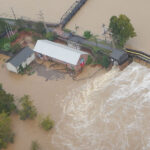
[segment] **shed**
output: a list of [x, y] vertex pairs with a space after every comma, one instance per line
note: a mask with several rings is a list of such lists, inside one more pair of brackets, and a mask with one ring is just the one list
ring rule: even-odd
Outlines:
[[35, 55], [33, 50], [28, 47], [23, 48], [18, 54], [15, 55], [15, 56], [11, 58], [6, 62], [6, 66], [8, 70], [13, 72], [18, 73], [19, 67], [22, 66], [24, 68], [28, 65], [35, 59]]
[[66, 65], [68, 68], [73, 69], [77, 71], [79, 71], [86, 62], [88, 57], [88, 53], [84, 52], [83, 51], [72, 48], [65, 45], [60, 44], [46, 40], [38, 40], [34, 48], [34, 50], [37, 54], [37, 56], [39, 56], [45, 59], [50, 59], [52, 60]]
[[110, 56], [113, 60], [118, 62], [119, 65], [121, 65], [128, 59], [128, 55], [125, 51], [116, 49], [112, 49], [112, 54], [111, 52]]

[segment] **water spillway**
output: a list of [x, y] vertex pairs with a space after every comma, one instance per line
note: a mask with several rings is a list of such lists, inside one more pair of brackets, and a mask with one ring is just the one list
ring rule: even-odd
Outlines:
[[150, 76], [149, 69], [139, 64], [134, 62], [121, 72], [116, 68], [114, 68], [110, 71], [101, 76], [98, 76], [93, 79], [89, 80], [86, 84], [69, 93], [67, 97], [62, 101], [63, 112], [60, 120], [56, 127], [56, 132], [53, 136], [52, 141], [55, 145], [57, 150], [119, 150], [134, 150], [132, 149], [141, 150], [150, 150], [150, 128], [149, 126], [150, 122], [149, 117], [150, 119]]

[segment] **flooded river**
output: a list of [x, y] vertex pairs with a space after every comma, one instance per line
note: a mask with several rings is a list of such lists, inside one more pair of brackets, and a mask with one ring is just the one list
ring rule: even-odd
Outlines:
[[23, 17], [24, 19], [31, 20], [38, 20], [42, 21], [42, 17], [38, 14], [41, 14], [40, 11], [43, 13], [43, 16], [46, 22], [55, 23], [59, 23], [60, 19], [62, 16], [69, 8], [75, 1], [75, 0], [37, 0], [0, 0], [0, 17], [11, 18], [15, 19], [14, 18], [11, 8], [13, 8], [15, 14], [17, 18]]
[[[113, 1], [107, 0], [88, 0], [84, 6], [80, 10], [71, 20], [65, 27], [75, 31], [75, 29], [77, 26], [79, 27], [77, 31], [78, 34], [82, 35], [85, 30], [89, 30], [93, 33], [97, 35], [102, 39], [104, 39], [103, 34], [104, 30], [102, 26], [104, 24], [108, 27], [110, 17], [114, 15], [125, 14], [130, 18], [133, 25], [138, 36], [128, 41], [126, 45], [127, 47], [143, 51], [150, 54], [150, 46], [149, 41], [150, 29], [149, 31], [150, 23], [150, 0], [117, 0]], [[11, 9], [12, 7], [17, 18], [23, 17], [24, 19], [35, 20], [42, 20], [42, 17], [40, 17], [40, 11], [42, 11], [45, 21], [48, 22], [58, 23], [63, 15], [70, 7], [76, 0], [31, 0], [0, 0], [0, 17], [10, 18], [14, 18]]]
[[113, 1], [107, 0], [88, 0], [86, 3], [67, 25], [66, 28], [68, 28], [75, 31], [75, 26], [78, 26], [79, 28], [77, 31], [77, 33], [82, 35], [85, 30], [89, 30], [95, 34], [101, 36], [99, 37], [104, 39], [104, 38], [103, 34], [104, 30], [102, 27], [103, 23], [104, 24], [108, 27], [110, 17], [114, 15], [118, 15], [123, 14], [127, 15], [131, 20], [131, 22], [133, 25], [138, 36], [130, 40], [129, 41], [126, 46], [130, 48], [133, 48], [138, 50], [142, 50], [145, 52], [150, 54], [150, 45], [149, 43], [150, 39], [149, 34], [150, 36], [150, 30], [149, 28], [150, 24], [150, 20], [147, 18], [150, 18], [150, 1], [148, 0], [117, 0]]
[[[19, 120], [18, 116], [13, 116], [12, 119], [13, 130], [15, 133], [15, 142], [8, 146], [7, 150], [25, 150], [29, 149], [32, 141], [37, 140], [43, 150], [54, 150], [150, 150], [150, 69], [135, 62], [131, 64], [123, 71], [119, 71], [118, 68], [113, 68], [109, 71], [101, 70], [94, 76], [92, 78], [81, 81], [74, 81], [70, 78], [66, 77], [63, 79], [45, 81], [43, 77], [36, 74], [29, 76], [18, 76], [7, 71], [3, 64], [4, 59], [2, 56], [0, 66], [0, 82], [7, 91], [13, 94], [18, 98], [26, 94], [30, 95], [34, 103], [38, 110], [39, 114], [50, 114], [52, 119], [55, 121], [55, 126], [53, 130], [49, 132], [43, 131], [39, 126], [37, 120], [33, 121], [23, 121]], [[86, 70], [85, 68], [84, 73], [90, 73]]]
[[115, 68], [109, 72], [101, 76], [97, 76], [96, 78], [89, 81], [84, 85], [73, 91], [69, 93], [62, 103], [63, 113], [60, 120], [57, 124], [56, 129], [56, 133], [52, 137], [52, 142], [56, 147], [57, 150], [134, 150], [150, 150], [150, 74], [150, 70], [136, 63], [133, 63], [127, 68], [122, 72], [120, 72]]

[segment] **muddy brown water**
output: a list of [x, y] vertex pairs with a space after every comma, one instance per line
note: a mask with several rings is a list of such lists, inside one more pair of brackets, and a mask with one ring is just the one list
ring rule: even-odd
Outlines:
[[[109, 150], [150, 150], [150, 75], [150, 69], [146, 68], [146, 67], [134, 62], [128, 66], [125, 70], [119, 72], [118, 68], [113, 68], [109, 72], [102, 70], [92, 78], [81, 82], [76, 82], [68, 77], [58, 80], [49, 80], [47, 81], [42, 77], [35, 74], [31, 76], [19, 76], [8, 72], [3, 65], [4, 55], [1, 59], [0, 77], [0, 81], [3, 85], [3, 86], [7, 91], [13, 93], [18, 98], [26, 94], [30, 95], [40, 114], [50, 114], [52, 119], [55, 120], [55, 126], [53, 130], [49, 132], [43, 131], [38, 125], [38, 120], [32, 121], [20, 121], [17, 115], [12, 116], [12, 123], [13, 129], [16, 135], [15, 138], [15, 143], [9, 145], [7, 150], [25, 150], [29, 149], [32, 141], [37, 140], [43, 149], [48, 150], [50, 149], [55, 150]], [[92, 72], [88, 69], [83, 74]]]
[[40, 14], [40, 10], [43, 14], [44, 19], [46, 22], [55, 23], [59, 23], [60, 19], [62, 16], [69, 8], [75, 1], [76, 0], [42, 0], [44, 1], [38, 0], [21, 0], [23, 1], [17, 0], [14, 1], [10, 0], [0, 0], [1, 6], [0, 13], [0, 17], [11, 18], [15, 19], [10, 8], [14, 8], [13, 9], [17, 19], [22, 17], [25, 19], [30, 20], [41, 21], [42, 19], [39, 14]]
[[[149, 31], [150, 22], [148, 18], [150, 18], [150, 1], [146, 0], [142, 1], [143, 0], [116, 0], [115, 2], [108, 0], [88, 0], [86, 3], [79, 11], [71, 20], [65, 27], [75, 31], [75, 27], [77, 26], [79, 27], [77, 31], [78, 34], [82, 35], [85, 30], [89, 30], [93, 33], [97, 35], [102, 39], [104, 39], [103, 32], [102, 24], [104, 24], [108, 27], [110, 17], [113, 15], [125, 14], [130, 18], [133, 25], [138, 36], [129, 40], [126, 45], [129, 48], [138, 49], [136, 50], [141, 50], [149, 54], [150, 54], [150, 46], [149, 41], [150, 29]], [[43, 11], [45, 21], [52, 23], [59, 23], [61, 17], [70, 7], [75, 1], [75, 0], [33, 0], [32, 1], [28, 0], [21, 0], [23, 1], [17, 0], [13, 1], [9, 0], [0, 0], [1, 6], [0, 13], [0, 17], [13, 18], [13, 16], [10, 8], [12, 7], [15, 13], [17, 18], [23, 17], [24, 19], [35, 20], [42, 20], [39, 15], [39, 11]]]
[[88, 0], [86, 3], [67, 25], [66, 28], [68, 28], [75, 31], [75, 26], [79, 27], [77, 31], [78, 34], [83, 35], [84, 30], [89, 30], [96, 35], [100, 35], [98, 36], [102, 39], [104, 39], [103, 33], [104, 31], [102, 27], [103, 23], [104, 24], [108, 27], [110, 17], [114, 15], [118, 15], [123, 14], [127, 15], [131, 20], [131, 22], [133, 25], [138, 36], [134, 38], [129, 40], [126, 45], [127, 47], [139, 50], [141, 50], [149, 54], [150, 54], [150, 43], [149, 45], [150, 37], [149, 39], [150, 32], [149, 28], [150, 24], [150, 22], [148, 18], [150, 18], [150, 1], [148, 0], [142, 0], [144, 1], [138, 0], [117, 0], [113, 1], [107, 0]]

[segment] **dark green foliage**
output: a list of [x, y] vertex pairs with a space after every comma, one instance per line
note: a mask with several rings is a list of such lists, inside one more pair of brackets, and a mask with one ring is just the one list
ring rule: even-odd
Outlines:
[[7, 44], [6, 42], [3, 46], [4, 51], [10, 51], [11, 46], [9, 41]]
[[14, 134], [12, 133], [11, 126], [11, 122], [10, 118], [7, 114], [3, 112], [3, 113], [0, 114], [0, 150], [3, 148], [7, 148], [8, 143], [13, 143]]
[[136, 36], [136, 34], [132, 25], [130, 22], [130, 19], [125, 15], [120, 15], [119, 17], [115, 16], [112, 16], [110, 19], [110, 21], [109, 28], [112, 33], [112, 36], [114, 40], [115, 44], [121, 47], [123, 47], [125, 43], [126, 43], [129, 38], [132, 38]]
[[86, 64], [89, 65], [93, 62], [93, 60], [91, 56], [89, 54], [88, 57]]
[[46, 37], [48, 40], [53, 41], [57, 38], [56, 34], [52, 33], [53, 32], [48, 32], [46, 35]]
[[5, 26], [6, 24], [4, 20], [0, 19], [0, 34], [4, 33], [5, 31]]
[[1, 84], [0, 89], [0, 113], [4, 112], [8, 114], [12, 114], [10, 113], [16, 110], [16, 107], [14, 103], [14, 99], [13, 95], [6, 93], [3, 89]]
[[17, 19], [16, 23], [18, 28], [18, 31], [23, 31], [21, 30], [25, 29], [26, 23], [27, 22], [22, 19]]
[[16, 34], [12, 35], [9, 40], [11, 42], [15, 41], [19, 35], [17, 32]]
[[40, 124], [43, 129], [47, 131], [48, 131], [53, 128], [54, 124], [54, 123], [49, 117], [48, 115], [47, 117], [43, 118]]
[[40, 147], [37, 141], [32, 141], [31, 148], [31, 150], [40, 150]]
[[93, 35], [92, 34], [90, 31], [85, 31], [83, 35], [86, 39], [88, 39], [92, 38]]
[[23, 120], [30, 119], [34, 119], [37, 115], [37, 111], [31, 100], [30, 100], [28, 95], [25, 95], [25, 96], [21, 98], [20, 103], [21, 101], [21, 108], [22, 106], [21, 110], [19, 110], [20, 119]]
[[20, 65], [18, 71], [18, 73], [22, 75], [25, 74], [25, 67], [24, 69], [22, 65]]
[[63, 31], [66, 32], [71, 33], [74, 32], [69, 29], [64, 28]]
[[0, 39], [0, 50], [4, 50], [7, 51], [11, 50], [11, 46], [10, 43], [14, 41], [15, 41], [18, 36], [18, 33], [17, 33], [9, 38], [5, 37]]
[[101, 63], [103, 67], [108, 68], [110, 64], [110, 58], [109, 60], [108, 56], [103, 56], [102, 58], [102, 62]]
[[46, 32], [44, 25], [42, 22], [37, 22], [39, 23], [35, 23], [34, 28], [36, 32], [41, 34], [45, 34]]
[[31, 75], [31, 73], [32, 67], [30, 65], [26, 65], [24, 69], [22, 65], [20, 65], [18, 71], [18, 73], [22, 75], [26, 74]]

